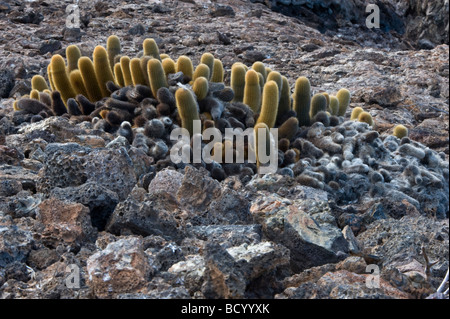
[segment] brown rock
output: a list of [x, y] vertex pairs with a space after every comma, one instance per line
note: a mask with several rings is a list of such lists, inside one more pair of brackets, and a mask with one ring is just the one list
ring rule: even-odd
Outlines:
[[54, 247], [60, 242], [62, 242], [70, 245], [79, 244], [87, 240], [93, 239], [94, 231], [92, 226], [88, 208], [81, 204], [69, 202], [65, 202], [54, 198], [50, 198], [39, 205], [39, 221], [44, 225], [44, 229], [41, 235], [44, 241], [48, 244]]
[[88, 284], [92, 289], [94, 294], [97, 298], [111, 298], [120, 294], [137, 292], [144, 287], [148, 280], [148, 274], [150, 269], [147, 258], [144, 252], [142, 239], [137, 237], [129, 237], [131, 238], [121, 239], [108, 245], [105, 249], [94, 254], [87, 260]]

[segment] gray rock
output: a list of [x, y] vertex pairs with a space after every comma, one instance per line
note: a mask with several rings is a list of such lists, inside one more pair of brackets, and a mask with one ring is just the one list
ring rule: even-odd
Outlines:
[[204, 282], [202, 286], [201, 291], [206, 298], [221, 299], [235, 299], [242, 298], [245, 296], [246, 282], [245, 275], [237, 266], [236, 268], [235, 260], [226, 250], [216, 243], [208, 243], [206, 247], [205, 256], [204, 254], [205, 261]]
[[62, 45], [62, 44], [60, 41], [56, 40], [48, 40], [42, 44], [39, 49], [39, 53], [42, 54], [48, 53], [53, 53], [53, 52], [58, 50], [61, 49]]
[[411, 216], [405, 216], [400, 219], [381, 219], [376, 221], [369, 225], [367, 230], [358, 235], [357, 239], [367, 254], [382, 256], [382, 266], [386, 269], [390, 267], [396, 267], [408, 264], [414, 259], [420, 261], [424, 265], [426, 264], [422, 255], [421, 247], [424, 247], [430, 261], [439, 261], [431, 270], [432, 277], [438, 277], [442, 279], [445, 275], [448, 265], [448, 261], [444, 256], [448, 256], [448, 219], [441, 221], [435, 220], [422, 216], [417, 217]]
[[204, 280], [205, 266], [205, 262], [203, 257], [199, 255], [190, 255], [185, 257], [186, 259], [177, 263], [172, 265], [167, 271], [177, 276], [184, 284], [184, 285], [191, 295], [194, 295], [194, 293], [201, 290], [201, 287]]
[[232, 7], [227, 5], [218, 4], [214, 4], [210, 11], [210, 15], [213, 17], [217, 17], [228, 16], [234, 17], [235, 15], [235, 13]]
[[179, 240], [182, 236], [182, 231], [179, 227], [176, 218], [177, 214], [180, 214], [177, 204], [172, 197], [161, 194], [154, 195], [146, 193], [144, 189], [135, 187], [126, 200], [118, 204], [106, 226], [106, 231], [116, 234], [127, 234], [131, 233], [146, 236], [151, 235], [155, 235], [174, 240]]
[[7, 69], [4, 69], [0, 70], [0, 98], [4, 98], [8, 97], [15, 84], [14, 77], [13, 73], [9, 70]]
[[124, 147], [117, 149], [96, 149], [85, 156], [85, 163], [83, 172], [87, 178], [87, 181], [92, 181], [100, 185], [105, 187], [114, 192], [118, 195], [120, 200], [124, 200], [134, 187], [137, 181], [132, 161]]
[[348, 252], [348, 244], [341, 232], [337, 227], [327, 223], [320, 224], [305, 211], [301, 207], [301, 200], [293, 202], [276, 195], [262, 194], [252, 202], [252, 206], [250, 210], [257, 222], [262, 224], [264, 236], [277, 243], [281, 244], [290, 249], [291, 253], [291, 267], [296, 272], [315, 266], [327, 263], [337, 262], [339, 260], [337, 252]]
[[109, 189], [94, 182], [89, 181], [84, 184], [79, 186], [61, 188], [57, 187], [51, 190], [50, 196], [69, 201], [82, 204], [89, 208], [92, 225], [100, 231], [104, 230], [107, 221], [112, 214], [116, 206], [119, 202], [119, 198], [117, 194]]
[[2, 268], [16, 262], [21, 263], [25, 262], [29, 253], [30, 252], [35, 241], [31, 232], [20, 228], [13, 222], [10, 216], [6, 216], [0, 213], [0, 267]]
[[262, 232], [261, 225], [211, 225], [209, 226], [195, 226], [188, 229], [189, 233], [198, 238], [205, 241], [213, 241], [220, 244], [223, 248], [229, 248], [235, 246], [239, 246], [243, 244], [255, 244], [261, 242]]
[[289, 255], [289, 249], [281, 245], [274, 244], [273, 242], [262, 242], [255, 244], [245, 244], [228, 248], [227, 251], [234, 259], [237, 266], [245, 275], [246, 280], [250, 281], [259, 277], [268, 275], [273, 270], [277, 268], [289, 265], [290, 256]]

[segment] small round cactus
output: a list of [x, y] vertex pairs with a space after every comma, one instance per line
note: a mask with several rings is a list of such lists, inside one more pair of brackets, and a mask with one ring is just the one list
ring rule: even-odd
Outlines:
[[403, 125], [400, 124], [396, 126], [395, 127], [393, 131], [393, 135], [400, 139], [401, 139], [408, 136], [408, 129]]
[[364, 122], [370, 125], [371, 127], [374, 124], [372, 116], [371, 117], [370, 113], [364, 111], [359, 114], [358, 119], [359, 122]]
[[363, 111], [364, 113], [364, 109], [360, 107], [355, 107], [352, 111], [351, 115], [350, 120], [358, 120], [359, 116]]

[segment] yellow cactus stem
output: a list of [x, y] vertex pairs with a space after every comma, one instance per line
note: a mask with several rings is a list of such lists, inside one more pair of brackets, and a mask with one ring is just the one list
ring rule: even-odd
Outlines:
[[67, 72], [69, 75], [71, 71], [78, 69], [78, 61], [81, 56], [81, 52], [77, 45], [70, 45], [66, 48], [67, 68]]
[[275, 81], [268, 81], [265, 85], [263, 91], [262, 103], [261, 110], [257, 123], [265, 123], [269, 128], [273, 128], [275, 124], [277, 116], [279, 99], [278, 91], [279, 93], [278, 87]]
[[247, 70], [245, 77], [245, 81], [244, 94], [243, 103], [249, 106], [253, 111], [255, 113], [259, 112], [261, 104], [261, 90], [259, 81], [259, 77], [257, 72], [253, 70]]
[[409, 133], [407, 128], [403, 125], [399, 124], [400, 125], [396, 125], [393, 131], [393, 135], [400, 139], [404, 138], [402, 137], [407, 137]]
[[[211, 72], [210, 71], [210, 76], [212, 75], [214, 67], [214, 63], [215, 59], [213, 55], [210, 53], [207, 52], [203, 54], [200, 60], [200, 63], [205, 64], [206, 64]], [[208, 80], [212, 79], [209, 76]]]
[[358, 120], [359, 115], [363, 112], [364, 112], [363, 108], [359, 107], [354, 107], [356, 108], [353, 108], [351, 115], [350, 120]]
[[176, 73], [176, 66], [175, 61], [170, 58], [167, 58], [162, 60], [162, 64], [164, 71], [166, 75]]
[[278, 138], [281, 139], [285, 138], [289, 141], [293, 138], [294, 138], [298, 131], [299, 126], [298, 125], [298, 119], [295, 117], [291, 117], [288, 119], [279, 127], [278, 132]]
[[114, 77], [108, 60], [108, 56], [107, 52], [105, 48], [101, 46], [97, 46], [94, 50], [93, 54], [93, 58], [94, 68], [99, 86], [103, 97], [108, 97], [110, 94], [106, 86], [107, 81], [114, 81]]
[[231, 87], [234, 93], [234, 98], [231, 102], [242, 102], [243, 100], [245, 85], [245, 81], [246, 71], [242, 63], [236, 63], [232, 65], [231, 74], [231, 82], [230, 80]]
[[70, 81], [66, 72], [66, 66], [63, 57], [60, 55], [54, 55], [51, 60], [51, 64], [52, 76], [55, 86], [56, 90], [60, 92], [62, 101], [66, 103], [68, 98], [75, 98], [76, 94], [70, 83]]
[[204, 99], [207, 95], [209, 90], [209, 86], [208, 81], [206, 77], [197, 77], [193, 84], [193, 90], [199, 101]]
[[143, 41], [143, 54], [147, 56], [150, 56], [156, 59], [161, 61], [161, 59], [158, 46], [153, 38], [148, 38]]
[[153, 96], [156, 97], [157, 95], [157, 91], [162, 87], [168, 87], [166, 76], [161, 62], [157, 59], [152, 58], [148, 62], [147, 71], [149, 76], [150, 84]]
[[312, 97], [310, 111], [310, 118], [312, 119], [320, 112], [325, 112], [327, 108], [327, 102], [326, 98], [323, 94], [319, 93], [317, 94], [316, 94]]
[[19, 107], [18, 106], [18, 100], [15, 100], [13, 103], [13, 110], [16, 111], [20, 111]]
[[305, 77], [299, 77], [296, 81], [294, 90], [293, 99], [293, 107], [297, 114], [298, 121], [300, 126], [306, 126], [310, 125], [310, 115], [311, 93], [311, 88], [309, 80]]
[[49, 65], [47, 67], [47, 74], [51, 90], [53, 91], [56, 90], [53, 80], [51, 67], [51, 63], [49, 63]]
[[122, 56], [120, 59], [120, 63], [122, 71], [124, 82], [124, 86], [129, 86], [133, 84], [130, 68], [130, 58], [127, 56]]
[[149, 56], [142, 56], [140, 59], [140, 67], [145, 80], [145, 85], [149, 87], [150, 87], [150, 82], [147, 70], [148, 61], [152, 58]]
[[146, 85], [146, 81], [144, 76], [142, 72], [140, 60], [139, 58], [132, 58], [130, 62], [130, 70], [132, 78], [133, 85], [135, 86], [139, 84], [142, 85]]
[[280, 120], [284, 114], [285, 114], [291, 110], [291, 95], [290, 88], [288, 80], [285, 76], [282, 76], [282, 87], [278, 110], [277, 120]]
[[182, 127], [186, 129], [189, 133], [192, 138], [193, 135], [193, 120], [199, 120], [199, 116], [197, 103], [192, 93], [188, 90], [184, 88], [179, 88], [175, 93], [176, 104], [182, 123]]
[[35, 89], [32, 89], [30, 93], [30, 98], [36, 100], [40, 101], [38, 100], [40, 100], [39, 95], [39, 91]]
[[160, 54], [160, 57], [161, 61], [167, 58], [169, 58], [171, 57], [167, 54]]
[[80, 70], [76, 69], [77, 70], [73, 70], [69, 75], [69, 78], [70, 82], [76, 93], [77, 94], [81, 94], [85, 96], [89, 95], [84, 85], [82, 77]]
[[267, 75], [266, 68], [262, 62], [258, 61], [253, 63], [252, 68], [254, 70], [262, 75], [264, 80], [264, 84], [265, 84], [267, 77]]
[[326, 92], [320, 92], [320, 94], [324, 95], [326, 99], [327, 103], [327, 109], [328, 109], [330, 101], [330, 95]]
[[102, 95], [97, 79], [94, 68], [94, 65], [90, 58], [86, 57], [81, 57], [78, 62], [78, 66], [83, 80], [83, 83], [88, 95], [86, 97], [93, 103], [102, 99]]
[[117, 83], [120, 87], [124, 87], [125, 86], [124, 81], [123, 75], [120, 63], [119, 62], [114, 65], [114, 69], [115, 83]]
[[346, 89], [340, 89], [337, 94], [336, 97], [338, 98], [339, 102], [339, 110], [338, 115], [340, 116], [344, 116], [348, 107], [350, 103], [351, 96], [350, 92]]
[[39, 92], [43, 92], [44, 90], [48, 90], [49, 88], [43, 76], [39, 75], [34, 75], [36, 76], [33, 76], [31, 81], [32, 89], [38, 90]]
[[182, 72], [184, 75], [190, 79], [192, 79], [194, 71], [192, 62], [190, 58], [184, 55], [183, 55], [179, 57], [176, 64], [176, 72]]
[[202, 77], [206, 78], [208, 81], [210, 77], [210, 69], [208, 65], [201, 63], [196, 67], [193, 77], [194, 82], [197, 78]]
[[224, 81], [224, 70], [222, 62], [218, 59], [214, 59], [212, 75], [211, 76], [211, 82], [219, 83], [223, 83]]
[[283, 81], [282, 77], [280, 73], [276, 71], [272, 71], [267, 77], [266, 82], [271, 81], [275, 81], [277, 84], [279, 91], [279, 97], [281, 97], [281, 93], [282, 89]]
[[368, 126], [373, 126], [374, 122], [372, 116], [367, 112], [361, 112], [358, 117], [359, 122], [364, 122], [368, 124], [370, 125]]
[[108, 37], [107, 42], [107, 48], [108, 58], [110, 65], [111, 70], [114, 70], [115, 62], [115, 58], [116, 56], [121, 54], [121, 46], [119, 38], [115, 35], [112, 35]]
[[330, 114], [330, 115], [334, 115], [334, 116], [338, 114], [339, 110], [339, 100], [334, 96], [329, 96], [329, 105], [328, 110]]

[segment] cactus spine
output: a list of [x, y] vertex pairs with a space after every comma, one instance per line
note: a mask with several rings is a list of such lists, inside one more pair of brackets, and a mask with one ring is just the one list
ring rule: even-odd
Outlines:
[[305, 77], [299, 77], [296, 82], [293, 97], [294, 104], [293, 105], [295, 111], [296, 111], [300, 126], [306, 126], [310, 125], [310, 115], [311, 93], [311, 89], [309, 80]]
[[278, 91], [279, 93], [278, 87], [275, 81], [268, 81], [265, 85], [263, 91], [262, 103], [261, 110], [257, 123], [265, 123], [269, 128], [273, 128], [275, 124], [277, 116], [279, 99]]

